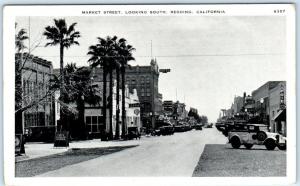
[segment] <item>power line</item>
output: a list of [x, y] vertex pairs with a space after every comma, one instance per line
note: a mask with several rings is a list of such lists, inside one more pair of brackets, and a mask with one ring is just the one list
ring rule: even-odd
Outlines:
[[[248, 54], [197, 54], [179, 55], [156, 55], [156, 57], [190, 57], [210, 57], [210, 56], [214, 57], [214, 56], [218, 57], [235, 56], [272, 56], [285, 55], [285, 53], [250, 53]], [[89, 56], [65, 56], [63, 57], [69, 58], [78, 57], [85, 58], [89, 58]], [[104, 57], [110, 57], [115, 58], [122, 57], [124, 56], [101, 56]], [[53, 56], [39, 56], [42, 57], [60, 57], [59, 55], [55, 55]], [[132, 56], [135, 57], [145, 57], [149, 58], [152, 56]], [[100, 55], [99, 57], [101, 57]]]

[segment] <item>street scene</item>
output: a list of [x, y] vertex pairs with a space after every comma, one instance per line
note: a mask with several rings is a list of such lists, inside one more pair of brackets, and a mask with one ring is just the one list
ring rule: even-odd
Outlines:
[[[285, 17], [230, 17], [164, 16], [66, 17], [47, 17], [17, 17], [15, 25], [15, 177], [136, 177], [170, 176], [187, 177], [286, 177], [286, 166], [287, 132], [289, 128], [287, 121], [286, 65], [285, 42]], [[270, 29], [273, 24], [277, 24], [278, 30]]]

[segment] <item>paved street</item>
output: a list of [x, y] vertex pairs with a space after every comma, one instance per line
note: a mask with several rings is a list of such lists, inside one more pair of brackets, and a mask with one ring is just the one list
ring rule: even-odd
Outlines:
[[141, 139], [138, 147], [130, 148], [111, 154], [90, 160], [68, 166], [39, 175], [37, 176], [74, 176], [78, 177], [83, 176], [188, 176], [188, 177], [192, 176], [193, 172], [205, 145], [206, 144], [224, 144], [228, 141], [223, 135], [214, 128], [210, 129], [204, 129], [201, 131], [197, 131], [193, 130], [188, 132], [180, 133], [176, 133], [171, 136], [149, 137], [150, 138], [145, 137]]

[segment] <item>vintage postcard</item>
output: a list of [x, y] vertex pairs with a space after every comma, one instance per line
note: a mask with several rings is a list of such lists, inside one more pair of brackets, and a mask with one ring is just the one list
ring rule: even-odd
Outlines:
[[225, 185], [252, 185], [293, 184], [296, 179], [296, 113], [295, 8], [294, 4], [236, 4], [232, 5], [67, 5], [5, 6], [4, 11], [3, 29], [4, 35], [3, 49], [4, 61], [4, 162], [5, 184], [10, 185], [97, 185], [101, 184], [116, 185], [122, 184], [129, 185], [152, 184], [171, 185]]

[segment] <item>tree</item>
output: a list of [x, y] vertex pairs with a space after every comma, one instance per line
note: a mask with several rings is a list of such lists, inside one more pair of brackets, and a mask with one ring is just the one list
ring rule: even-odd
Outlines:
[[[45, 30], [43, 34], [50, 42], [46, 43], [45, 47], [59, 45], [60, 51], [60, 98], [63, 102], [65, 98], [63, 98], [65, 90], [64, 89], [64, 70], [63, 72], [64, 64], [64, 60], [63, 62], [64, 54], [64, 48], [68, 49], [69, 48], [73, 45], [79, 45], [79, 43], [77, 40], [80, 36], [80, 32], [76, 31], [75, 27], [77, 23], [73, 23], [68, 27], [66, 23], [65, 19], [54, 19], [54, 26], [49, 26], [45, 27]], [[65, 130], [69, 130], [69, 126], [64, 126], [64, 122], [63, 113], [61, 110], [61, 118], [60, 120], [64, 131]]]
[[[104, 124], [106, 127], [106, 119], [107, 101], [111, 102], [111, 106], [112, 104], [112, 81], [112, 71], [116, 53], [114, 42], [116, 39], [116, 37], [110, 37], [108, 36], [105, 38], [98, 37], [98, 43], [89, 47], [88, 55], [92, 56], [90, 57], [88, 61], [92, 67], [96, 67], [100, 65], [102, 67], [103, 71], [103, 87], [102, 104], [103, 102], [102, 111], [104, 120]], [[107, 94], [106, 96], [107, 88], [107, 74], [111, 74], [110, 79], [110, 93], [109, 100], [107, 100]], [[112, 118], [110, 118], [109, 127], [109, 137], [112, 138]], [[111, 109], [109, 113], [112, 113]]]
[[[24, 41], [28, 39], [29, 37], [28, 38], [27, 33], [25, 29], [23, 28], [19, 30], [15, 36], [15, 45], [16, 53], [20, 53], [21, 52], [26, 48], [27, 48], [24, 43]], [[16, 29], [17, 25], [17, 23], [15, 26]]]
[[64, 97], [66, 103], [76, 103], [77, 112], [74, 113], [70, 112], [68, 116], [72, 116], [68, 119], [73, 121], [74, 124], [70, 131], [71, 135], [76, 138], [83, 139], [86, 137], [85, 129], [84, 114], [85, 102], [95, 105], [99, 103], [101, 99], [98, 93], [92, 86], [90, 82], [91, 68], [89, 67], [83, 67], [77, 68], [76, 63], [67, 64], [64, 70], [65, 84], [66, 94]]
[[[16, 31], [15, 40], [15, 47], [16, 51], [15, 60], [15, 133], [18, 134], [23, 134], [22, 119], [22, 112], [24, 111], [21, 111], [23, 104], [23, 100], [22, 95], [23, 97], [22, 82], [22, 60], [23, 56], [22, 53], [26, 46], [24, 45], [24, 41], [28, 39], [27, 33], [25, 29], [21, 28], [17, 33]], [[23, 145], [22, 152], [25, 152], [24, 146]], [[16, 23], [15, 28], [17, 28], [17, 24]]]
[[[118, 61], [121, 65], [121, 68], [120, 66], [122, 81], [121, 80], [122, 98], [122, 136], [124, 139], [126, 131], [125, 121], [126, 119], [125, 104], [125, 69], [127, 65], [128, 67], [128, 62], [136, 59], [132, 56], [132, 52], [135, 51], [135, 47], [134, 49], [133, 46], [127, 44], [127, 43], [126, 39], [122, 38], [118, 40], [116, 47], [118, 54]], [[117, 79], [118, 81], [118, 78]]]

